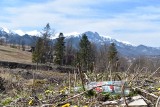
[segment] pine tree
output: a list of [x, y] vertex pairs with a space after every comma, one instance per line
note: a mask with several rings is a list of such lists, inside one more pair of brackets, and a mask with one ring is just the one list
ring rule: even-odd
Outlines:
[[73, 42], [72, 38], [71, 38], [67, 40], [65, 44], [66, 44], [65, 51], [65, 65], [74, 65], [75, 63], [75, 58], [76, 50], [73, 46]]
[[108, 58], [110, 62], [116, 61], [118, 57], [117, 58], [117, 53], [118, 53], [114, 43], [110, 43], [112, 44], [109, 46], [108, 54]]
[[110, 43], [112, 44], [109, 46], [108, 54], [108, 58], [110, 65], [111, 63], [111, 68], [113, 71], [117, 71], [118, 67], [118, 59], [119, 61], [118, 56], [118, 52], [114, 43]]
[[43, 53], [42, 55], [43, 51], [43, 39], [41, 38], [39, 38], [36, 44], [35, 50], [32, 54], [32, 62], [38, 63], [37, 64], [42, 62], [43, 58]]
[[90, 70], [91, 65], [93, 61], [92, 47], [90, 41], [89, 41], [87, 36], [86, 35], [85, 33], [82, 37], [82, 39], [80, 41], [79, 46], [80, 44], [80, 49], [78, 55], [79, 53], [78, 57], [80, 58], [77, 58], [81, 61], [79, 61], [84, 69], [89, 70]]
[[42, 36], [43, 37], [40, 37], [37, 41], [35, 48], [35, 50], [32, 55], [32, 60], [33, 62], [42, 63], [50, 62], [51, 64], [53, 57], [52, 52], [52, 48], [51, 44], [50, 37], [52, 34], [51, 29], [49, 23], [44, 27], [42, 34], [41, 32]]
[[55, 54], [55, 59], [54, 60], [55, 64], [62, 65], [63, 65], [64, 58], [65, 46], [65, 41], [64, 43], [65, 36], [64, 38], [63, 33], [60, 33], [58, 38], [55, 40], [57, 40], [55, 44], [55, 51], [54, 56]]
[[51, 44], [50, 37], [52, 34], [51, 29], [49, 23], [44, 27], [42, 34], [42, 36], [43, 44], [42, 42], [43, 46], [42, 57], [43, 57], [42, 60], [43, 58], [42, 63], [51, 62], [52, 62], [51, 58], [52, 60], [52, 48]]

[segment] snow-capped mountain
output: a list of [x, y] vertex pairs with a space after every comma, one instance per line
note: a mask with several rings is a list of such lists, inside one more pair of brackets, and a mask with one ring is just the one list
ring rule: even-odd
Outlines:
[[36, 30], [31, 31], [27, 31], [25, 32], [19, 29], [17, 30], [11, 30], [5, 27], [0, 27], [0, 31], [3, 32], [10, 34], [11, 33], [17, 34], [21, 36], [25, 35], [26, 34], [33, 36], [37, 36], [40, 35], [40, 32]]
[[89, 40], [90, 41], [95, 44], [99, 47], [100, 45], [104, 45], [104, 44], [108, 46], [112, 43], [115, 43], [118, 51], [121, 54], [127, 56], [148, 55], [160, 55], [160, 48], [157, 48], [145, 46], [143, 45], [135, 46], [127, 42], [120, 41], [115, 39], [110, 38], [112, 37], [107, 37], [99, 35], [97, 32], [86, 31], [88, 32], [85, 32], [81, 34], [74, 36], [75, 35], [68, 36], [66, 37], [66, 41], [70, 40], [71, 38], [72, 40], [72, 41], [75, 46], [78, 46], [78, 44], [83, 34], [86, 34]]
[[[86, 31], [88, 32], [81, 33], [75, 32], [64, 34], [64, 35], [66, 39], [73, 38], [77, 38], [78, 37], [80, 39], [84, 33], [85, 34], [88, 36], [89, 41], [91, 41], [93, 43], [98, 43], [102, 45], [108, 43], [106, 44], [115, 43], [116, 41], [117, 45], [133, 45], [131, 43], [118, 40], [112, 39], [112, 38], [108, 36], [100, 35], [96, 32]], [[107, 41], [109, 42], [106, 42]]]
[[[64, 33], [65, 40], [66, 44], [68, 41], [72, 41], [72, 44], [75, 48], [79, 46], [79, 41], [80, 41], [83, 34], [86, 34], [89, 40], [90, 41], [96, 45], [98, 47], [105, 44], [107, 46], [111, 45], [109, 44], [111, 43], [115, 43], [118, 51], [121, 54], [127, 56], [147, 55], [160, 55], [160, 48], [157, 48], [145, 46], [144, 45], [134, 46], [132, 44], [125, 42], [114, 39], [113, 39], [110, 37], [102, 36], [100, 35], [96, 32], [86, 31], [88, 32], [80, 33], [75, 32], [69, 33]], [[30, 32], [24, 32], [20, 30], [18, 31], [13, 31], [9, 30], [6, 28], [0, 28], [0, 38], [2, 38], [6, 40], [6, 42], [11, 43], [17, 44], [21, 44], [23, 42], [27, 45], [35, 45], [36, 42], [40, 34], [37, 30]], [[53, 43], [55, 40], [58, 36], [58, 34], [57, 34], [53, 37], [52, 36]], [[36, 36], [31, 36], [33, 35], [38, 35]]]
[[5, 27], [0, 27], [0, 30], [3, 32], [10, 33], [12, 31], [10, 30]]
[[6, 41], [5, 42], [13, 44], [21, 44], [22, 42], [26, 44], [26, 45], [30, 45], [34, 44], [38, 37], [36, 36], [34, 36], [27, 34], [20, 30], [15, 31], [7, 29], [8, 28], [1, 27], [0, 30], [0, 36], [1, 40], [2, 38]]

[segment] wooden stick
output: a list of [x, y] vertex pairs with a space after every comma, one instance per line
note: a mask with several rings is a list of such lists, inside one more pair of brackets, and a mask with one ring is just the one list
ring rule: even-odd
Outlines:
[[158, 97], [156, 104], [156, 106], [154, 107], [159, 107], [160, 106], [159, 102], [160, 104], [160, 97]]

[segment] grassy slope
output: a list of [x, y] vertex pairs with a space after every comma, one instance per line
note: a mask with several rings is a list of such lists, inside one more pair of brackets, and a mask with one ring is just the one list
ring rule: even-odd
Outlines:
[[8, 47], [10, 46], [1, 46], [0, 44], [0, 60], [5, 61], [17, 62], [30, 63], [32, 62], [32, 54], [29, 52], [23, 51], [19, 49]]

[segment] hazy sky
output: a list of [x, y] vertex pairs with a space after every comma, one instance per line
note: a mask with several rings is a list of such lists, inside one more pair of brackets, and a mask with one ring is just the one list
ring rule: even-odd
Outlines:
[[77, 32], [82, 33], [86, 31], [90, 31], [97, 32], [102, 35], [109, 36], [116, 39], [123, 41], [127, 41], [135, 45], [143, 44], [149, 46], [160, 47], [160, 0], [0, 0], [0, 27], [6, 27], [13, 30], [17, 30], [19, 29], [25, 31], [42, 30], [45, 25], [49, 22], [52, 28], [53, 28], [58, 32], [68, 33], [73, 32]]

